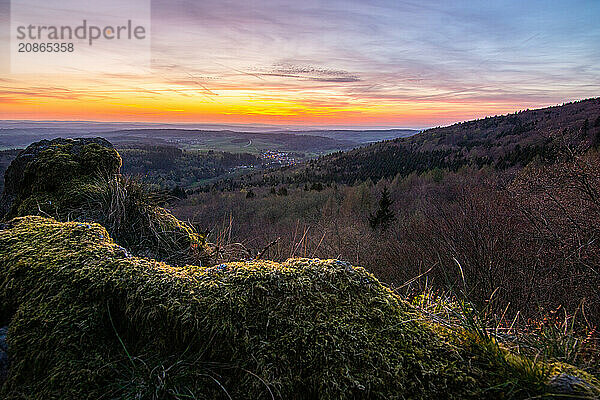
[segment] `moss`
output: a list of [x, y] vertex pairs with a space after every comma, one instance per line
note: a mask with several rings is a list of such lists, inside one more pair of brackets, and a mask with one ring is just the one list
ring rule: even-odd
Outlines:
[[30, 146], [16, 163], [22, 171], [10, 173], [10, 186], [16, 188], [15, 198], [6, 218], [30, 215], [50, 216], [59, 220], [74, 220], [88, 222], [97, 222], [105, 226], [117, 242], [138, 254], [178, 264], [194, 263], [207, 263], [209, 251], [205, 242], [205, 237], [194, 232], [188, 224], [178, 220], [164, 208], [157, 207], [140, 183], [122, 177], [119, 173], [122, 162], [120, 155], [109, 143], [101, 139], [57, 139], [53, 141], [43, 141]]
[[74, 182], [79, 182], [88, 178], [100, 175], [112, 176], [118, 174], [121, 166], [121, 157], [114, 148], [109, 148], [96, 143], [81, 144], [74, 140], [64, 140], [54, 144], [50, 144], [26, 165], [23, 176], [16, 208], [21, 212], [25, 211], [20, 203], [26, 200], [30, 196], [42, 193], [59, 193], [69, 188]]
[[428, 399], [523, 398], [542, 395], [551, 370], [548, 365], [516, 358], [489, 341], [463, 330], [452, 330], [431, 322], [361, 268], [333, 260], [296, 259], [281, 263], [262, 261], [225, 264], [209, 268], [193, 266], [175, 267], [151, 260], [133, 257], [113, 241], [101, 225], [72, 222], [62, 223], [39, 217], [26, 217], [11, 221], [10, 228], [0, 232], [0, 317], [9, 323], [9, 348], [12, 364], [9, 376], [0, 393], [5, 399], [158, 398], [162, 399], [265, 398], [307, 399], [312, 398]]
[[11, 182], [11, 186], [15, 186], [16, 198], [7, 214], [7, 218], [44, 212], [53, 215], [64, 210], [70, 210], [76, 202], [71, 195], [74, 192], [85, 192], [85, 183], [100, 176], [118, 176], [121, 165], [121, 157], [115, 149], [92, 141], [60, 139], [51, 142], [43, 141], [33, 145], [25, 151], [26, 156], [33, 153], [29, 160], [23, 163], [21, 172], [13, 179], [18, 182]]

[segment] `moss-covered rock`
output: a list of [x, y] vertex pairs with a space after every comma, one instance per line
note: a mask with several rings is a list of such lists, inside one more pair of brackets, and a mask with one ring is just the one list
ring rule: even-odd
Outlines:
[[73, 220], [85, 222], [97, 222], [105, 226], [118, 243], [126, 247], [134, 253], [178, 264], [207, 262], [207, 252], [204, 237], [194, 232], [190, 226], [178, 220], [164, 208], [158, 207], [138, 183], [120, 176], [121, 157], [109, 142], [101, 138], [43, 140], [30, 145], [12, 162], [5, 174], [5, 190], [0, 200], [0, 212], [8, 219], [19, 216], [34, 215], [49, 216], [59, 220]]
[[[113, 242], [101, 225], [74, 222], [62, 223], [36, 216], [14, 219], [0, 235], [0, 325], [9, 324], [8, 340], [11, 369], [0, 395], [4, 399], [184, 399], [246, 398], [331, 399], [365, 398], [374, 399], [434, 399], [525, 398], [544, 395], [550, 377], [557, 374], [556, 367], [506, 353], [492, 341], [462, 329], [450, 329], [429, 321], [363, 269], [335, 260], [294, 259], [282, 264], [264, 261], [225, 264], [209, 268], [193, 266], [177, 267], [133, 256]], [[591, 377], [581, 375], [586, 381], [596, 384]]]
[[[121, 166], [121, 159], [119, 155], [110, 143], [104, 139], [98, 138], [44, 140], [34, 143], [21, 152], [8, 168], [5, 174], [5, 189], [0, 200], [0, 213], [8, 218], [16, 216], [27, 211], [22, 204], [32, 197], [41, 193], [60, 201], [60, 190], [69, 186], [74, 179], [89, 179], [99, 174], [114, 176], [118, 174]], [[32, 200], [28, 206], [32, 208], [38, 205]], [[47, 203], [43, 202], [40, 206], [45, 207]], [[37, 208], [31, 211], [38, 212]]]

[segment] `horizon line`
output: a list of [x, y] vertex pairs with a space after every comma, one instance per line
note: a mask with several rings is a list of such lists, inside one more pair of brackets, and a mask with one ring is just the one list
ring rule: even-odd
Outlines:
[[[445, 125], [418, 127], [406, 127], [375, 125], [307, 125], [279, 124], [228, 123], [200, 122], [157, 122], [135, 121], [113, 121], [91, 120], [66, 120], [54, 119], [48, 120], [24, 119], [16, 120], [0, 119], [0, 123], [50, 123], [111, 124], [124, 125], [128, 124], [133, 125], [157, 125], [190, 126], [196, 125], [215, 126], [251, 127], [257, 129], [262, 127], [274, 129], [291, 130], [346, 130], [357, 130], [361, 131], [374, 130], [408, 130], [420, 132], [429, 129], [444, 127], [448, 127], [457, 124], [489, 118], [504, 116], [522, 112], [541, 110], [568, 105], [580, 102], [600, 99], [600, 97], [590, 97], [581, 99], [564, 102], [542, 107], [534, 108], [520, 109], [504, 114], [488, 115], [483, 117], [461, 120], [457, 120]], [[197, 128], [194, 130], [203, 130]]]

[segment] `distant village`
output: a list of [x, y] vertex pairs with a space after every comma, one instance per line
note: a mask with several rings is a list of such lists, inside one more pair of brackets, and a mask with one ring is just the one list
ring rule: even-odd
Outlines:
[[262, 152], [261, 156], [265, 162], [264, 165], [265, 167], [280, 166], [292, 166], [297, 164], [296, 154], [292, 153], [285, 152], [271, 151], [267, 151], [263, 153]]

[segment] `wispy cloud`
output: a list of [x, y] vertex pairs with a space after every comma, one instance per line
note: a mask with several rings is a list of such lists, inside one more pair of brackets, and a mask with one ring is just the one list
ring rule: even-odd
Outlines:
[[347, 71], [327, 69], [311, 66], [303, 66], [288, 64], [281, 65], [275, 66], [270, 70], [271, 71], [259, 73], [260, 76], [267, 76], [298, 79], [319, 82], [344, 83], [357, 82], [361, 80], [358, 76]]

